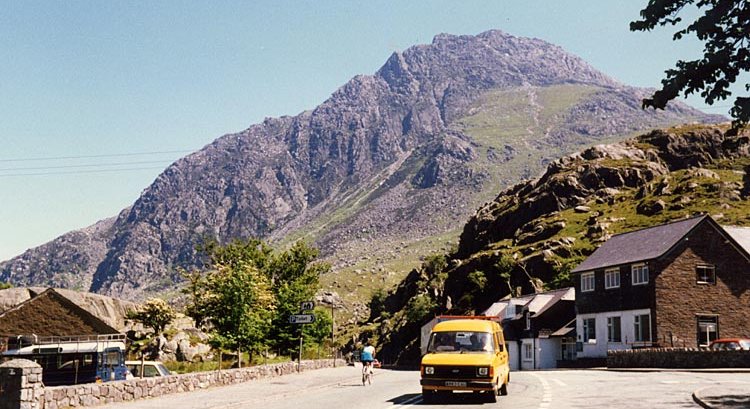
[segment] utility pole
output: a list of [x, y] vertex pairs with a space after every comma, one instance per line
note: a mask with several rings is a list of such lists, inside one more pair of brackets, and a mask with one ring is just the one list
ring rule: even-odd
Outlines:
[[300, 332], [299, 341], [300, 341], [299, 345], [298, 366], [297, 365], [298, 372], [301, 372], [302, 348], [303, 350], [303, 328], [300, 324], [299, 329], [300, 327]]
[[335, 336], [335, 325], [334, 310], [335, 310], [333, 301], [332, 303], [331, 301], [331, 316], [332, 320], [331, 337], [331, 343], [333, 362], [333, 366], [335, 369], [336, 365], [336, 357]]

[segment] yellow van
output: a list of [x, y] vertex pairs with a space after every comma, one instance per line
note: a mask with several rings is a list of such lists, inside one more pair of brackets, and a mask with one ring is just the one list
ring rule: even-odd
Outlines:
[[421, 384], [424, 403], [433, 403], [442, 395], [456, 391], [469, 391], [486, 394], [488, 401], [496, 402], [498, 395], [507, 395], [507, 387], [510, 377], [508, 354], [501, 325], [487, 317], [439, 317], [439, 322], [432, 328], [426, 354], [421, 359]]

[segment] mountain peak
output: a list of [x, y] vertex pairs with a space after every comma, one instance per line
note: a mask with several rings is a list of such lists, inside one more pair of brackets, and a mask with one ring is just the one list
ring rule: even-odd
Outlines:
[[255, 237], [285, 243], [295, 237], [314, 241], [337, 270], [359, 270], [362, 263], [375, 263], [370, 271], [388, 271], [419, 262], [418, 250], [431, 251], [445, 244], [444, 237], [457, 238], [459, 228], [477, 206], [495, 196], [500, 189], [540, 172], [545, 164], [584, 145], [616, 139], [645, 129], [710, 118], [678, 103], [658, 112], [640, 110], [641, 91], [619, 84], [561, 48], [541, 40], [513, 36], [494, 29], [477, 35], [437, 35], [431, 44], [417, 45], [391, 55], [375, 75], [358, 75], [339, 88], [321, 105], [298, 115], [266, 120], [241, 132], [224, 136], [166, 169], [129, 209], [94, 232], [76, 232], [0, 264], [0, 278], [15, 284], [52, 284], [62, 287], [87, 287], [92, 291], [135, 299], [172, 289], [180, 279], [178, 267], [190, 269], [201, 265], [195, 246], [208, 239], [223, 243], [239, 238]]

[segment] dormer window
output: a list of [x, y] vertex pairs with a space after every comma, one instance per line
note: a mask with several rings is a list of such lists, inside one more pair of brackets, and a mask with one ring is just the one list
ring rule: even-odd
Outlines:
[[632, 265], [631, 269], [632, 283], [634, 285], [643, 285], [649, 283], [649, 270], [648, 265], [642, 263], [640, 264], [636, 264]]
[[696, 278], [698, 284], [716, 284], [715, 270], [715, 266], [711, 265], [698, 265], [696, 268]]
[[594, 291], [595, 287], [595, 272], [590, 272], [581, 274], [581, 292], [589, 292]]

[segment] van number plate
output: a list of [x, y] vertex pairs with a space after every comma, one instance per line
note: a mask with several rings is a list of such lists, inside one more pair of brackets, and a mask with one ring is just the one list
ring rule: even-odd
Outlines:
[[445, 384], [445, 386], [452, 387], [466, 387], [468, 383], [464, 382], [446, 381]]

